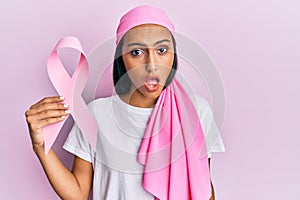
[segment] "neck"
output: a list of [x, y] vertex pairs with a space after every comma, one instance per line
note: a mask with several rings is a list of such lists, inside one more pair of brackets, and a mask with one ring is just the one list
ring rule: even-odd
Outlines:
[[144, 108], [149, 108], [154, 107], [154, 105], [156, 101], [156, 99], [151, 98], [147, 97], [142, 94], [137, 90], [133, 90], [135, 91], [130, 91], [129, 93], [122, 95], [120, 95], [120, 98], [125, 102], [130, 105], [137, 107]]

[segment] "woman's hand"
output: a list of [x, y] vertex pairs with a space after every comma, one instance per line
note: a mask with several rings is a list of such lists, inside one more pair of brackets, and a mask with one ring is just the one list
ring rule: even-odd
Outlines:
[[47, 97], [39, 101], [30, 107], [30, 109], [25, 112], [27, 124], [28, 124], [31, 141], [34, 148], [44, 148], [44, 140], [43, 127], [63, 120], [70, 112], [68, 109], [68, 105], [64, 103], [63, 104], [64, 99], [63, 97], [55, 96], [53, 97]]
[[56, 192], [62, 199], [88, 199], [89, 192], [92, 184], [93, 174], [93, 169], [92, 164], [76, 156], [73, 165], [73, 169], [71, 173], [60, 160], [53, 149], [51, 148], [46, 155], [44, 151], [44, 140], [43, 127], [63, 120], [69, 114], [68, 105], [64, 104], [64, 98], [57, 96], [54, 97], [47, 97], [32, 105], [29, 110], [27, 110], [25, 114], [29, 129], [32, 144], [35, 152], [41, 163], [49, 181]]

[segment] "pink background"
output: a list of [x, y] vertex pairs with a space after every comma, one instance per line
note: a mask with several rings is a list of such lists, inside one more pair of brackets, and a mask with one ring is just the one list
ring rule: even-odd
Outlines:
[[[24, 112], [33, 103], [43, 97], [56, 94], [48, 78], [46, 71], [46, 60], [55, 43], [63, 36], [74, 35], [80, 38], [87, 53], [101, 42], [113, 36], [120, 16], [133, 6], [146, 3], [158, 6], [166, 10], [179, 32], [192, 38], [206, 49], [220, 71], [226, 91], [226, 119], [222, 132], [227, 152], [213, 155], [211, 166], [212, 177], [218, 200], [256, 200], [269, 199], [280, 200], [284, 199], [295, 200], [300, 199], [300, 160], [300, 125], [300, 83], [299, 79], [300, 69], [300, 2], [293, 0], [264, 0], [240, 1], [236, 0], [218, 1], [204, 1], [188, 0], [175, 2], [170, 0], [134, 1], [60, 1], [15, 1], [0, 1], [1, 47], [0, 59], [1, 63], [1, 133], [0, 156], [1, 160], [0, 181], [0, 199], [59, 199], [50, 186], [36, 157], [32, 151], [25, 121]], [[72, 164], [72, 156], [61, 149], [66, 134], [61, 134], [54, 147], [63, 161], [69, 168]], [[70, 121], [64, 131], [67, 133]]]

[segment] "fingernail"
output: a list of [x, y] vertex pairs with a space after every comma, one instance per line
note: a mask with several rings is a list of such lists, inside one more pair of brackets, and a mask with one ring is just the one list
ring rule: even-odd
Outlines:
[[63, 100], [66, 99], [62, 96], [58, 97], [61, 99], [59, 100]]
[[67, 114], [70, 114], [71, 112], [71, 110], [65, 110], [66, 115]]
[[63, 107], [68, 108], [70, 106], [67, 104], [63, 104]]
[[67, 116], [62, 116], [59, 118], [63, 119]]

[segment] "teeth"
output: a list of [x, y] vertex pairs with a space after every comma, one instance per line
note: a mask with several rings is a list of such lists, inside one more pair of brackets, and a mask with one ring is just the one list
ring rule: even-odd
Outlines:
[[154, 88], [158, 85], [159, 81], [157, 78], [152, 78], [148, 79], [145, 83], [149, 86], [148, 87], [153, 89]]
[[151, 79], [147, 81], [147, 84], [151, 86], [156, 85], [158, 84], [158, 80], [156, 79]]

